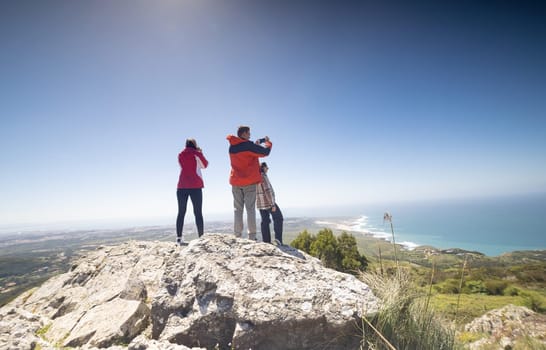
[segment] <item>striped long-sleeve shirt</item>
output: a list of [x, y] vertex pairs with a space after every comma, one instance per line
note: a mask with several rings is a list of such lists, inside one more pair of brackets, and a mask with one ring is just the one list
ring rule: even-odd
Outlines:
[[271, 209], [275, 204], [275, 194], [270, 182], [266, 174], [262, 172], [262, 182], [257, 184], [257, 188], [256, 205], [258, 209]]

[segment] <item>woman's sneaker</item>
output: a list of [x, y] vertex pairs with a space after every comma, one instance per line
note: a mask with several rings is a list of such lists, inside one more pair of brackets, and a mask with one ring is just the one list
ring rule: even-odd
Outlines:
[[185, 245], [185, 244], [182, 239], [181, 237], [177, 237], [176, 242], [176, 243], [178, 246], [182, 246]]
[[283, 243], [277, 239], [275, 239], [275, 242], [277, 246], [283, 246]]

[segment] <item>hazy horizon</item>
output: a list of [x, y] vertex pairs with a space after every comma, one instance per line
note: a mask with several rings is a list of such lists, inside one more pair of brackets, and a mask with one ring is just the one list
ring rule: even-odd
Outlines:
[[[356, 217], [374, 212], [380, 218], [384, 212], [391, 212], [395, 208], [406, 208], [414, 206], [441, 204], [441, 205], [463, 203], [467, 202], [494, 201], [501, 203], [508, 201], [533, 198], [546, 199], [546, 192], [544, 193], [534, 193], [494, 196], [488, 196], [461, 198], [446, 198], [398, 201], [354, 204], [348, 205], [318, 205], [306, 207], [290, 208], [282, 208], [286, 219], [297, 218]], [[0, 235], [21, 232], [55, 231], [100, 230], [132, 228], [155, 226], [170, 226], [175, 227], [176, 214], [159, 217], [124, 218], [110, 218], [90, 220], [64, 220], [24, 223], [0, 224]], [[233, 213], [230, 207], [226, 211], [213, 213], [205, 212], [204, 216], [205, 222], [229, 222], [233, 220]], [[194, 223], [190, 201], [186, 222], [189, 227], [193, 227]], [[395, 215], [405, 214], [398, 211]]]

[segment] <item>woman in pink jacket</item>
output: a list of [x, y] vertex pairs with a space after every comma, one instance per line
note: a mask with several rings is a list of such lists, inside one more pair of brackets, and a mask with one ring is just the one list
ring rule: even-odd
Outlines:
[[181, 169], [177, 189], [178, 213], [176, 225], [177, 241], [179, 245], [183, 244], [182, 234], [188, 198], [191, 198], [198, 234], [200, 238], [204, 232], [204, 225], [202, 211], [202, 189], [204, 186], [201, 170], [208, 166], [208, 161], [204, 156], [201, 149], [197, 145], [195, 139], [187, 139], [185, 149], [178, 155], [178, 159]]

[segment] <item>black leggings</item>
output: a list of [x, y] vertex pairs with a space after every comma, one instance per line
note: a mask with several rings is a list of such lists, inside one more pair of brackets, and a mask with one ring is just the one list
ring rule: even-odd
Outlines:
[[177, 189], [178, 210], [178, 214], [176, 224], [176, 229], [177, 237], [181, 237], [183, 229], [188, 197], [190, 197], [192, 202], [193, 210], [195, 217], [195, 221], [197, 228], [199, 237], [203, 236], [204, 229], [204, 225], [202, 211], [202, 188], [198, 188], [194, 189]]

